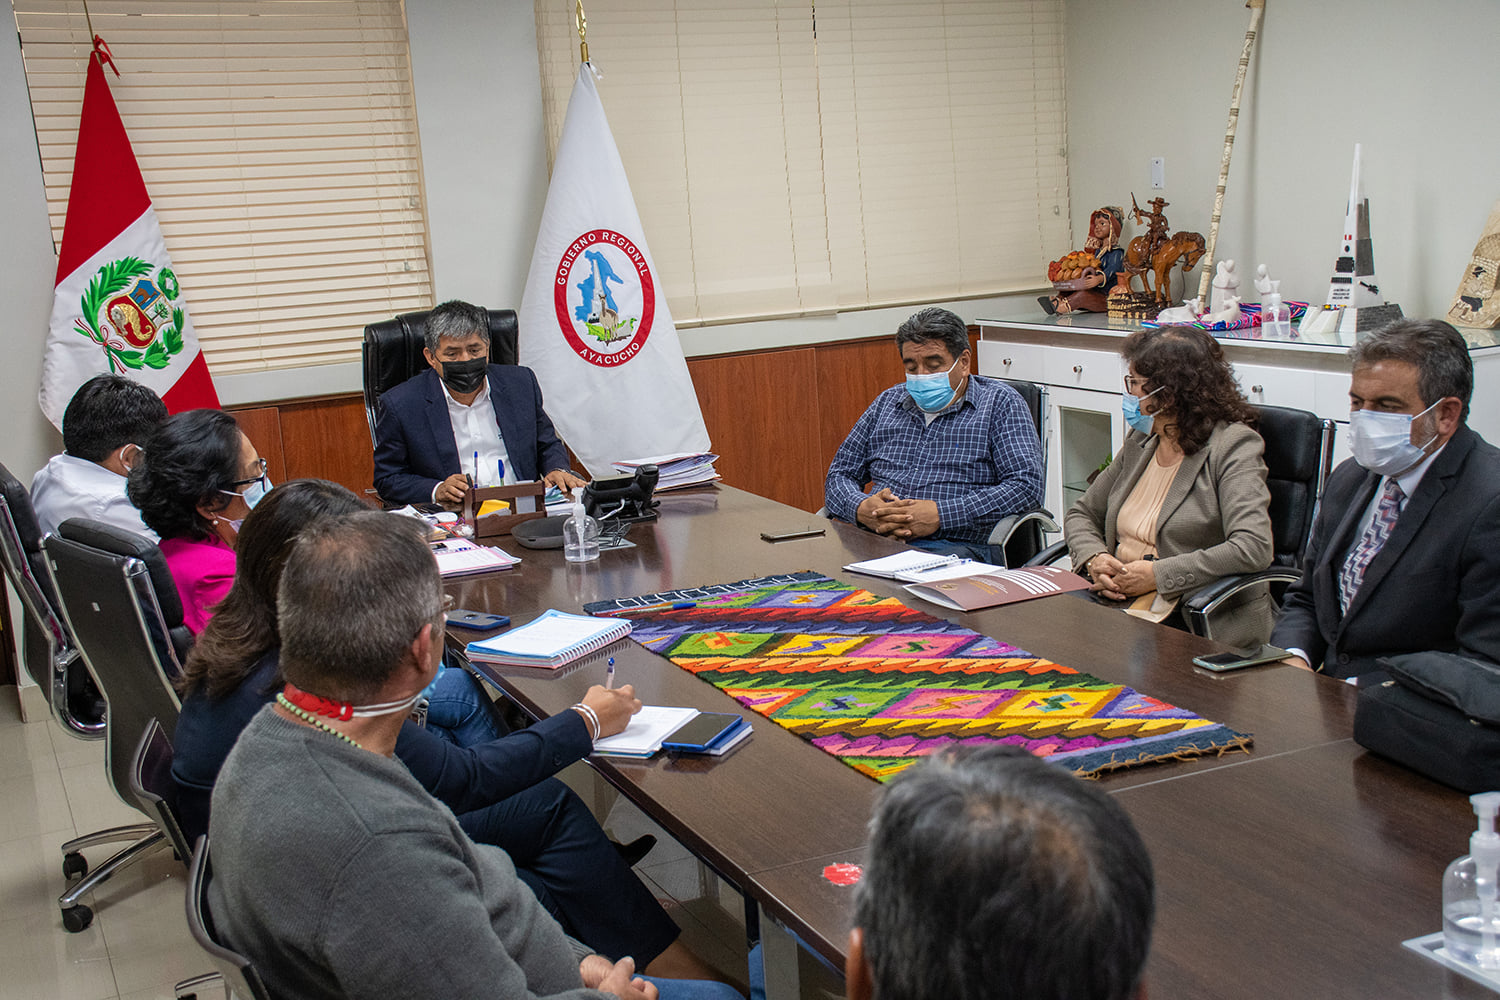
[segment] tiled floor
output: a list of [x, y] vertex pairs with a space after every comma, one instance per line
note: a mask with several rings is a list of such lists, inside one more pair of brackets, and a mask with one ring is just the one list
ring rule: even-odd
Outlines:
[[[120, 802], [107, 785], [103, 763], [103, 742], [76, 741], [52, 722], [21, 723], [13, 689], [0, 688], [0, 1000], [171, 1000], [175, 983], [210, 969], [187, 932], [183, 912], [184, 870], [166, 849], [121, 872], [85, 900], [96, 913], [92, 926], [75, 935], [63, 931], [55, 898], [64, 889], [59, 845], [68, 838], [110, 826], [142, 822], [142, 816]], [[628, 841], [648, 831], [660, 842], [636, 869], [684, 930], [684, 941], [711, 963], [743, 979], [745, 964], [743, 906], [738, 895], [711, 875], [683, 848], [621, 798], [609, 806], [605, 826], [617, 840]], [[841, 995], [839, 983], [811, 959], [801, 964], [805, 1000]], [[614, 798], [598, 790], [592, 772], [578, 764], [570, 779], [590, 803]], [[85, 852], [92, 863], [107, 857], [113, 849], [107, 846]]]

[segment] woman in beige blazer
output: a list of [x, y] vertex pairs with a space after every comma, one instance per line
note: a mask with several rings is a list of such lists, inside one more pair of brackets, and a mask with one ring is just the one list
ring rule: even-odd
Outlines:
[[[1263, 440], [1253, 428], [1256, 413], [1243, 396], [1217, 342], [1205, 331], [1184, 326], [1135, 332], [1125, 340], [1121, 352], [1129, 366], [1122, 403], [1132, 428], [1119, 452], [1065, 516], [1065, 536], [1075, 570], [1091, 578], [1096, 593], [1125, 603], [1139, 616], [1180, 625], [1179, 599], [1223, 576], [1266, 569], [1272, 560], [1273, 546]], [[1231, 645], [1253, 646], [1269, 637], [1275, 611], [1267, 586], [1250, 588], [1214, 614], [1214, 637]]]

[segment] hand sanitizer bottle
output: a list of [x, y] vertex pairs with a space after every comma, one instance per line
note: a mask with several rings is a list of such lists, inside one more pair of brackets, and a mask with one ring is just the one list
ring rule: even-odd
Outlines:
[[1470, 853], [1454, 861], [1445, 871], [1443, 889], [1443, 931], [1445, 948], [1452, 957], [1488, 969], [1500, 969], [1500, 901], [1497, 897], [1497, 871], [1500, 867], [1500, 835], [1495, 832], [1496, 815], [1500, 808], [1500, 791], [1473, 795], [1470, 800], [1479, 819], [1477, 831], [1472, 835]]
[[1290, 308], [1286, 305], [1278, 292], [1273, 291], [1267, 295], [1262, 314], [1262, 338], [1269, 340], [1292, 340], [1291, 315]]
[[580, 491], [575, 490], [573, 507], [571, 516], [565, 523], [563, 529], [565, 559], [570, 562], [587, 562], [597, 560], [600, 554], [599, 543], [600, 530], [597, 521], [587, 514]]

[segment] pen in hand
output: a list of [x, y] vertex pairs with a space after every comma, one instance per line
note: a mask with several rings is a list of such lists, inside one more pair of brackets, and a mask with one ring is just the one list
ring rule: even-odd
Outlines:
[[607, 667], [605, 689], [612, 690], [615, 678], [615, 662], [613, 657], [609, 657]]

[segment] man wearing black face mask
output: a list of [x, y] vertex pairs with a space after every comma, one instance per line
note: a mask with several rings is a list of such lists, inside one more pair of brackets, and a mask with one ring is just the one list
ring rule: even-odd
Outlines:
[[528, 367], [489, 364], [488, 324], [483, 309], [457, 300], [438, 305], [427, 316], [424, 354], [432, 370], [420, 374], [382, 395], [376, 429], [374, 486], [384, 500], [394, 503], [460, 503], [469, 484], [487, 487], [541, 479], [566, 491], [586, 484], [568, 469], [567, 454], [543, 408], [541, 389]]
[[1328, 480], [1300, 578], [1290, 589], [1270, 641], [1292, 652], [1295, 665], [1346, 678], [1377, 672], [1379, 657], [1438, 649], [1500, 663], [1500, 452], [1466, 425], [1474, 373], [1466, 342], [1452, 326], [1439, 320], [1401, 320], [1360, 339], [1350, 353], [1352, 363], [1350, 436], [1354, 458], [1341, 464]]

